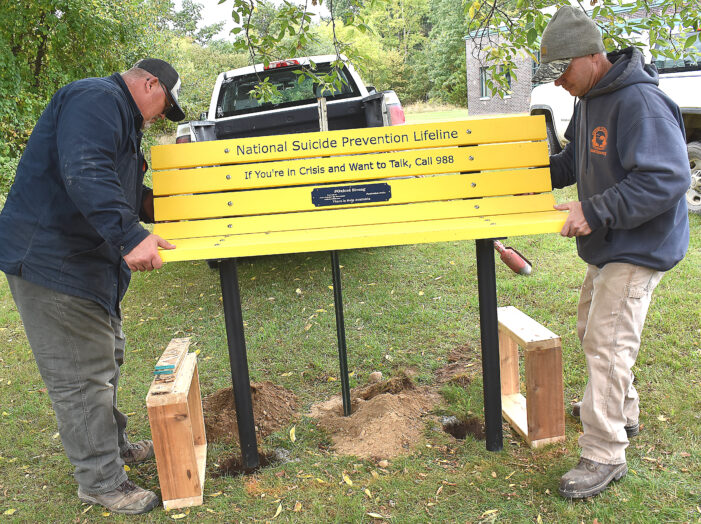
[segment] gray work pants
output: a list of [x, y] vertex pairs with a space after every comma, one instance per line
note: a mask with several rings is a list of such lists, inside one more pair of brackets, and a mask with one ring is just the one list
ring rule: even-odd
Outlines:
[[93, 301], [58, 292], [11, 275], [6, 275], [36, 362], [50, 397], [57, 420], [59, 433], [67, 456], [75, 468], [74, 476], [82, 490], [89, 494], [99, 494], [111, 491], [127, 479], [119, 449], [128, 445], [125, 434], [127, 419], [116, 407], [120, 366], [123, 362], [125, 343], [120, 319], [111, 316], [104, 308]]

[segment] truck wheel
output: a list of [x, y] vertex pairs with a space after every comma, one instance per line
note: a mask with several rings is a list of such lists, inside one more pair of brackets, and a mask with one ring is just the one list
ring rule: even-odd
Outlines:
[[557, 138], [552, 120], [546, 116], [546, 125], [549, 153], [550, 155], [554, 155], [559, 153], [563, 150]]
[[690, 212], [701, 214], [701, 142], [691, 142], [687, 145], [691, 174], [691, 184], [686, 194], [688, 208]]

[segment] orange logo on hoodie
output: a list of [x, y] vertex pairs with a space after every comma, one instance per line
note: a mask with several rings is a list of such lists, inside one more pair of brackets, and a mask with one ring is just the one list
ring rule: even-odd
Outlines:
[[607, 128], [603, 126], [599, 126], [594, 129], [592, 133], [592, 137], [591, 144], [592, 146], [591, 153], [598, 154], [603, 156], [607, 156], [606, 150], [608, 138], [608, 133]]

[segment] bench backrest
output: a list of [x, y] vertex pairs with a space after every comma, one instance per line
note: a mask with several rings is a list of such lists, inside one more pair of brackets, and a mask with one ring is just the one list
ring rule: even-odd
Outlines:
[[543, 116], [513, 116], [440, 123], [271, 136], [152, 147], [152, 159], [156, 225], [154, 232], [178, 245], [176, 250], [161, 252], [165, 261], [221, 258], [497, 237], [560, 231], [566, 214], [553, 210], [545, 123]]

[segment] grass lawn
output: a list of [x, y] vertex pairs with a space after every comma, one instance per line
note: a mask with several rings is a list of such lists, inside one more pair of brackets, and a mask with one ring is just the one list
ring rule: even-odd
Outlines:
[[[64, 455], [52, 411], [5, 280], [0, 278], [0, 517], [16, 522], [171, 522], [174, 518], [197, 522], [367, 522], [384, 520], [388, 522], [699, 522], [701, 514], [701, 216], [690, 216], [692, 241], [687, 257], [662, 280], [653, 299], [636, 368], [636, 386], [642, 398], [641, 432], [628, 449], [629, 475], [596, 499], [571, 503], [557, 495], [558, 478], [577, 462], [579, 421], [566, 416], [567, 442], [531, 451], [506, 424], [503, 452], [492, 453], [471, 436], [459, 441], [427, 423], [423, 441], [415, 450], [380, 467], [376, 462], [333, 454], [328, 447], [329, 437], [305, 414], [311, 404], [339, 392], [337, 351], [329, 253], [308, 253], [239, 260], [239, 275], [252, 381], [269, 380], [294, 392], [300, 400], [299, 418], [259, 443], [266, 450], [286, 448], [292, 460], [244, 477], [214, 477], [218, 463], [236, 450], [223, 444], [209, 444], [204, 506], [165, 513], [161, 507], [142, 518], [116, 516], [78, 502], [71, 466]], [[340, 252], [351, 386], [365, 386], [370, 372], [379, 370], [388, 378], [410, 368], [419, 384], [435, 384], [435, 371], [448, 364], [448, 354], [458, 346], [468, 345], [479, 363], [479, 324], [474, 241], [356, 250]], [[123, 307], [128, 350], [120, 384], [121, 408], [130, 415], [130, 435], [136, 439], [150, 436], [145, 401], [154, 364], [171, 338], [189, 336], [198, 355], [203, 396], [231, 384], [218, 275], [203, 262], [172, 263], [148, 274], [135, 274]], [[532, 260], [534, 271], [530, 277], [517, 276], [497, 260], [498, 304], [516, 306], [562, 337], [566, 404], [581, 397], [586, 381], [586, 369], [575, 331], [575, 311], [585, 265], [577, 256], [574, 241], [551, 235], [510, 238], [506, 241]], [[445, 386], [442, 390], [444, 401], [435, 414], [465, 416], [470, 412], [483, 415], [480, 371], [467, 387]], [[129, 476], [141, 486], [159, 490], [154, 462], [133, 467]], [[555, 192], [559, 201], [571, 200], [575, 193], [572, 189]], [[288, 435], [295, 425], [295, 443]]]

